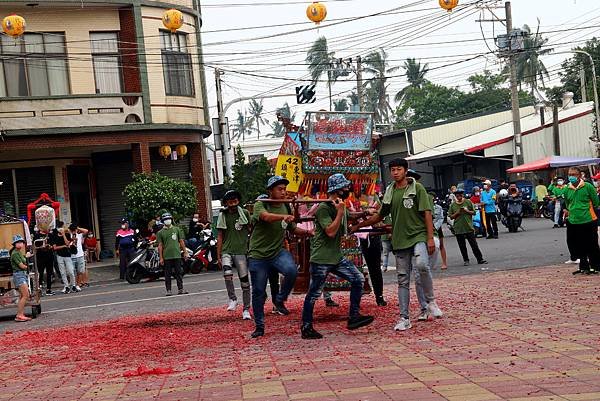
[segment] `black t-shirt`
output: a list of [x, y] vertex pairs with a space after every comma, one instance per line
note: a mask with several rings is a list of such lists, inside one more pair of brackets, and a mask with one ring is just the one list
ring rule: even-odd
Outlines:
[[[49, 237], [49, 242], [51, 245], [62, 246], [67, 245], [63, 236], [57, 230], [53, 230]], [[63, 257], [71, 257], [71, 252], [69, 248], [62, 248], [56, 251], [56, 255]], [[65, 235], [69, 243], [71, 239], [71, 235], [68, 231]]]
[[200, 239], [200, 234], [203, 229], [199, 222], [196, 222], [190, 221], [189, 226], [188, 235], [188, 239], [193, 238]]
[[[53, 252], [52, 248], [45, 247], [43, 248], [36, 248], [36, 253], [38, 257], [51, 257], [53, 253]], [[49, 245], [50, 241], [50, 233], [46, 234], [43, 234], [39, 232], [35, 232], [33, 236], [34, 245], [35, 247], [36, 241], [37, 241], [39, 240], [40, 244], [45, 238], [48, 238], [47, 242]]]

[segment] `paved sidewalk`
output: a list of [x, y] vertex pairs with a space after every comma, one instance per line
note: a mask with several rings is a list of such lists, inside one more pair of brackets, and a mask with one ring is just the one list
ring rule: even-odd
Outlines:
[[[301, 341], [298, 331], [302, 297], [295, 297], [289, 304], [292, 314], [287, 317], [267, 316], [267, 336], [257, 341], [248, 338], [253, 323], [240, 321], [238, 315], [229, 314], [222, 308], [191, 311], [159, 316], [126, 318], [106, 323], [44, 331], [6, 334], [0, 341], [4, 362], [0, 374], [0, 400], [407, 400], [454, 400], [458, 401], [511, 400], [600, 400], [600, 276], [572, 277], [571, 268], [562, 266], [447, 278], [436, 281], [437, 297], [447, 316], [435, 322], [413, 323], [413, 329], [403, 333], [392, 332], [397, 315], [395, 287], [387, 287], [390, 306], [377, 309], [371, 296], [365, 296], [363, 312], [376, 314], [376, 323], [365, 329], [349, 333], [344, 327], [347, 302], [338, 309], [326, 309], [322, 303], [317, 305], [316, 327], [326, 336], [322, 341]], [[136, 376], [135, 370], [142, 367], [163, 369], [164, 374]], [[413, 303], [413, 315], [419, 312]]]

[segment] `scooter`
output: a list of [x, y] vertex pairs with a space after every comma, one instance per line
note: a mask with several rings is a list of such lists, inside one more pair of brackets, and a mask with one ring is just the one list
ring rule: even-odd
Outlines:
[[217, 259], [214, 257], [215, 253], [215, 247], [217, 242], [211, 230], [210, 229], [206, 229], [201, 232], [201, 238], [195, 249], [188, 248], [188, 253], [191, 257], [184, 264], [189, 271], [194, 274], [198, 274], [202, 271], [211, 270], [218, 270]]
[[553, 219], [554, 215], [553, 208], [554, 210], [554, 203], [551, 199], [550, 197], [545, 197], [542, 202], [539, 202], [537, 208], [537, 212], [538, 216], [541, 216], [547, 219]]
[[[138, 284], [142, 279], [147, 278], [154, 281], [164, 275], [164, 266], [160, 265], [160, 257], [156, 243], [156, 240], [145, 238], [138, 242], [134, 256], [128, 265], [125, 276], [128, 283], [133, 284]], [[183, 269], [183, 275], [189, 272], [184, 262]]]
[[508, 228], [509, 232], [516, 233], [521, 226], [523, 215], [523, 201], [521, 195], [513, 196], [512, 195], [506, 198], [506, 214], [502, 221], [504, 225]]

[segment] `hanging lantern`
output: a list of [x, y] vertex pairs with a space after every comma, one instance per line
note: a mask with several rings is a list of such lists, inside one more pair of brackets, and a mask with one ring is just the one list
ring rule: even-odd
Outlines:
[[314, 2], [308, 6], [306, 12], [308, 19], [318, 25], [326, 18], [327, 14], [327, 10], [325, 5], [318, 2]]
[[181, 157], [182, 159], [187, 154], [188, 150], [186, 145], [180, 144], [181, 145], [177, 145], [176, 149], [177, 155]]
[[183, 14], [181, 11], [174, 9], [169, 9], [164, 12], [162, 19], [163, 25], [173, 33], [175, 33], [178, 29], [182, 27], [183, 23]]
[[454, 8], [458, 5], [459, 1], [460, 0], [439, 0], [439, 3], [440, 7], [441, 7], [449, 12], [452, 12]]
[[25, 20], [23, 17], [13, 14], [5, 17], [2, 21], [2, 26], [4, 33], [15, 38], [22, 35], [24, 33], [26, 25]]
[[167, 158], [171, 155], [172, 151], [171, 147], [168, 145], [164, 145], [159, 148], [159, 153], [162, 157], [166, 159]]

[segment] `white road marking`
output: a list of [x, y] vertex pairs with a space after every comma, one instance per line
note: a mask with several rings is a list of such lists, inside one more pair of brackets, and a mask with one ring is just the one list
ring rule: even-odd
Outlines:
[[172, 297], [188, 297], [186, 296], [200, 295], [223, 292], [228, 291], [225, 289], [220, 289], [218, 290], [210, 290], [191, 293], [184, 295], [174, 295], [171, 297], [164, 296], [141, 299], [100, 304], [82, 306], [69, 308], [50, 310], [44, 310], [43, 314], [58, 313], [86, 309], [96, 308], [110, 306], [127, 304], [159, 300], [172, 300]]

